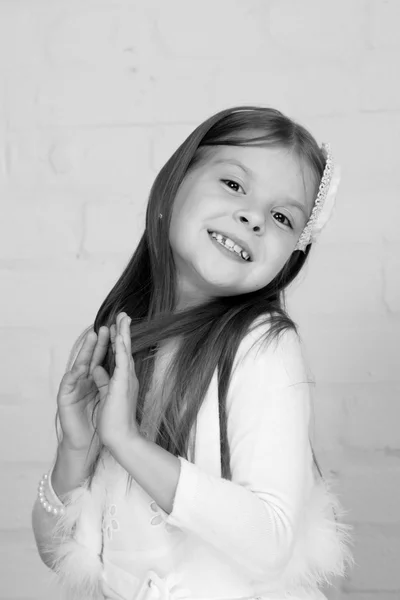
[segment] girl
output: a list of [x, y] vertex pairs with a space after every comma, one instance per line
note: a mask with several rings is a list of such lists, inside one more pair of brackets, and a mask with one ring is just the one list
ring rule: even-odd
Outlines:
[[284, 309], [284, 291], [302, 269], [315, 238], [330, 214], [337, 185], [329, 148], [320, 149], [311, 134], [274, 109], [242, 107], [222, 111], [201, 124], [177, 150], [158, 174], [149, 197], [145, 232], [128, 266], [101, 306], [94, 323], [77, 342], [56, 398], [62, 434], [53, 468], [42, 478], [33, 512], [33, 527], [40, 556], [75, 597], [83, 599], [164, 600], [324, 599], [318, 586], [343, 573], [351, 558], [347, 526], [336, 521], [340, 505], [321, 476], [309, 441], [310, 389], [297, 328]]

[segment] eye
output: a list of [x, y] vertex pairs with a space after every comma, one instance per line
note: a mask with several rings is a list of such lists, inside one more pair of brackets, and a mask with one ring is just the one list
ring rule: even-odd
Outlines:
[[244, 194], [244, 192], [243, 187], [235, 181], [234, 180], [226, 179], [221, 179], [222, 183], [226, 186], [231, 190], [235, 192], [239, 192], [240, 188]]
[[[283, 220], [286, 220], [288, 224], [288, 225], [292, 230], [293, 228], [291, 222], [286, 215], [283, 214], [279, 212], [275, 212], [274, 216], [279, 215], [281, 217], [283, 217]], [[284, 221], [280, 221], [278, 222], [282, 222]]]

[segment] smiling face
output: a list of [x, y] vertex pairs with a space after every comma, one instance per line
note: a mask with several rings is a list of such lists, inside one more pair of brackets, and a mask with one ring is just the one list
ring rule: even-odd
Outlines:
[[177, 270], [178, 296], [178, 307], [182, 308], [217, 297], [243, 294], [258, 290], [271, 282], [284, 266], [293, 251], [312, 210], [316, 191], [316, 178], [310, 167], [303, 164], [295, 154], [285, 148], [250, 146], [220, 146], [210, 151], [206, 159], [199, 162], [185, 177], [177, 193], [172, 211], [169, 238]]

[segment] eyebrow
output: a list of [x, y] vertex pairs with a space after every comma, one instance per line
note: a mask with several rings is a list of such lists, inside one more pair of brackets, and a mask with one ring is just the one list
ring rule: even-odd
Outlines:
[[251, 176], [255, 176], [254, 175], [253, 171], [238, 160], [237, 159], [233, 159], [219, 158], [221, 159], [216, 159], [213, 164], [224, 164], [235, 165], [242, 169], [245, 173]]
[[[254, 173], [251, 169], [247, 167], [237, 159], [231, 159], [221, 158], [214, 161], [214, 164], [228, 164], [237, 166], [241, 169], [248, 175], [251, 177], [254, 177]], [[285, 199], [286, 204], [296, 207], [302, 212], [305, 220], [307, 222], [310, 216], [307, 214], [305, 206], [301, 202], [289, 197]]]

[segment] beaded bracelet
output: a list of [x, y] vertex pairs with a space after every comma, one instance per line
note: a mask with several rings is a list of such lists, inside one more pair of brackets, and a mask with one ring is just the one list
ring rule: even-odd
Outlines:
[[[38, 491], [38, 497], [41, 504], [46, 511], [56, 516], [65, 514], [65, 506], [59, 499], [55, 493], [52, 487], [51, 482], [51, 475], [52, 471], [48, 474], [44, 474], [39, 484]], [[46, 483], [50, 491], [56, 502], [57, 506], [55, 506], [49, 502], [48, 498], [45, 493], [45, 487]]]

